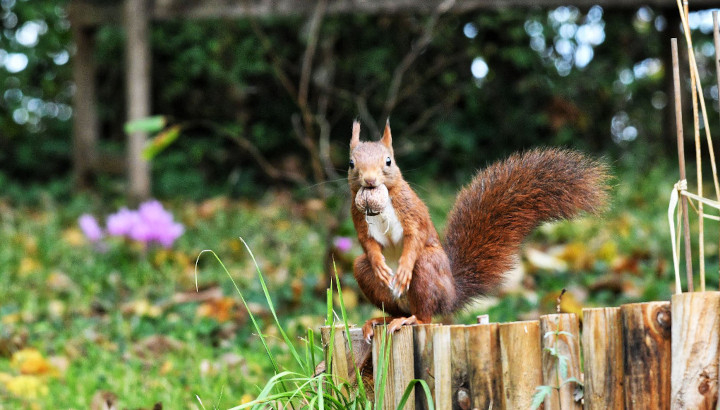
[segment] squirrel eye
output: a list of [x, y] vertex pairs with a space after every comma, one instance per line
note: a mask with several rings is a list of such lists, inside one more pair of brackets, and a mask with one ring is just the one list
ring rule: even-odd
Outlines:
[[390, 157], [387, 157], [386, 160], [386, 166], [390, 166], [392, 162]]
[[350, 169], [354, 169], [355, 164], [353, 160], [351, 159], [349, 162], [349, 167]]

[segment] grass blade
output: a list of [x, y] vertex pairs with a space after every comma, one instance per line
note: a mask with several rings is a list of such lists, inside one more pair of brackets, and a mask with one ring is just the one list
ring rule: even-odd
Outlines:
[[306, 367], [299, 355], [294, 345], [291, 341], [280, 323], [266, 284], [255, 257], [248, 245], [241, 236], [239, 239], [241, 240], [251, 257], [256, 268], [257, 274], [269, 307], [279, 331], [281, 334], [291, 354], [299, 365], [305, 372]]
[[218, 262], [231, 281], [248, 313], [254, 328], [259, 337], [264, 348], [270, 360], [275, 373], [279, 373], [279, 368], [273, 356], [258, 324], [239, 288], [234, 279], [218, 255], [213, 250], [202, 250], [196, 259], [195, 270], [196, 289], [197, 287], [197, 279], [198, 263], [201, 256], [205, 253], [211, 253]]

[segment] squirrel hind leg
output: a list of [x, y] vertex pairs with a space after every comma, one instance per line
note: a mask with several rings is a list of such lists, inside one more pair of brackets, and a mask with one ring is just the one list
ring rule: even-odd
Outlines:
[[378, 325], [387, 325], [387, 333], [390, 334], [397, 332], [403, 326], [429, 323], [429, 320], [425, 321], [419, 319], [414, 315], [407, 317], [378, 317], [367, 320], [362, 328], [364, 340], [368, 343], [372, 343], [372, 339], [374, 335], [374, 327]]
[[391, 323], [394, 319], [393, 317], [388, 317], [382, 316], [384, 317], [380, 317], [372, 318], [366, 321], [362, 328], [363, 336], [366, 343], [370, 344], [372, 343], [372, 339], [374, 335], [374, 326], [384, 324]]
[[415, 315], [412, 315], [408, 317], [401, 317], [393, 319], [388, 326], [387, 330], [389, 334], [393, 333], [399, 330], [402, 326], [419, 324], [430, 323], [418, 319]]

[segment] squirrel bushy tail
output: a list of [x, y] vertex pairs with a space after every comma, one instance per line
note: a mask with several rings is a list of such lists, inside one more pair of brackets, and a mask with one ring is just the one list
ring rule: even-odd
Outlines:
[[504, 274], [517, 263], [519, 247], [527, 235], [542, 222], [570, 218], [583, 211], [593, 213], [598, 211], [606, 204], [608, 171], [606, 165], [590, 159], [575, 151], [559, 149], [537, 149], [513, 155], [503, 161], [494, 164], [477, 174], [469, 185], [462, 189], [447, 220], [445, 246], [458, 292], [454, 309], [459, 309], [473, 298], [490, 293], [503, 279]]

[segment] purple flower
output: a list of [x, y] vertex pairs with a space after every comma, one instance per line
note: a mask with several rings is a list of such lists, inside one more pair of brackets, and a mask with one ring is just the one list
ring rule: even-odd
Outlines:
[[140, 205], [137, 211], [130, 210], [123, 208], [116, 213], [107, 217], [107, 229], [110, 234], [116, 236], [125, 236], [136, 241], [145, 243], [156, 242], [167, 248], [171, 246], [177, 238], [184, 233], [184, 228], [181, 224], [174, 222], [173, 215], [163, 208], [162, 204], [159, 201], [153, 200], [144, 203]]
[[84, 214], [78, 219], [78, 223], [83, 233], [91, 242], [96, 242], [103, 238], [103, 233], [96, 219], [92, 215]]
[[352, 242], [351, 238], [347, 237], [335, 237], [333, 241], [334, 246], [339, 250], [339, 251], [344, 253], [349, 251], [350, 250], [352, 246]]
[[140, 205], [138, 212], [140, 217], [147, 225], [164, 227], [172, 224], [173, 220], [172, 214], [165, 210], [160, 202], [155, 200], [147, 202]]
[[108, 234], [115, 236], [129, 236], [139, 219], [138, 212], [129, 210], [126, 208], [122, 208], [117, 213], [109, 215], [106, 222]]
[[171, 223], [162, 230], [156, 232], [156, 239], [160, 244], [166, 248], [171, 247], [175, 240], [184, 233], [184, 225], [177, 223]]

